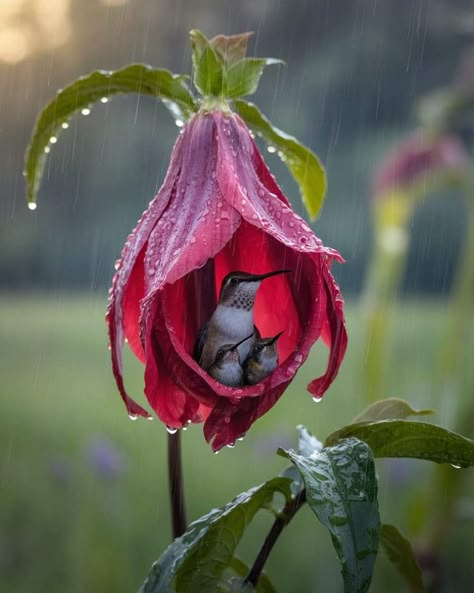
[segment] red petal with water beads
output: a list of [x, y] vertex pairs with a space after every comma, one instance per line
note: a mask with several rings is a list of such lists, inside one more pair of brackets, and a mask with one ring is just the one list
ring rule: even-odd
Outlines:
[[[311, 347], [322, 335], [326, 339], [330, 352], [326, 373], [307, 387], [314, 396], [321, 396], [333, 380], [341, 363], [347, 342], [341, 295], [329, 271], [333, 258], [342, 260], [337, 252], [324, 246], [303, 220], [294, 212], [269, 171], [247, 128], [237, 116], [214, 112], [195, 116], [185, 127], [176, 144], [164, 184], [126, 246], [111, 298], [109, 325], [120, 324], [120, 330], [110, 329], [115, 374], [120, 388], [121, 374], [121, 353], [124, 331], [134, 352], [146, 361], [145, 392], [149, 403], [163, 422], [177, 429], [189, 423], [205, 421], [205, 436], [215, 450], [233, 442], [249, 429], [252, 423], [275, 404], [307, 357]], [[257, 385], [238, 388], [229, 387], [215, 381], [192, 359], [193, 346], [199, 329], [210, 317], [215, 307], [220, 284], [225, 275], [234, 270], [262, 273], [276, 269], [290, 269], [291, 273], [266, 279], [258, 291], [255, 307], [255, 322], [262, 335], [269, 336], [284, 331], [278, 342], [280, 365], [273, 373]]]

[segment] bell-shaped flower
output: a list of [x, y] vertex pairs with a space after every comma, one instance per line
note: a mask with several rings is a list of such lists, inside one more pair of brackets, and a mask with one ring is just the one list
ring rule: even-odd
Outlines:
[[[204, 422], [204, 435], [215, 451], [232, 443], [276, 403], [308, 356], [312, 345], [321, 337], [330, 350], [325, 373], [308, 384], [308, 391], [319, 400], [336, 376], [346, 348], [347, 338], [344, 322], [342, 296], [330, 272], [332, 260], [342, 260], [338, 252], [324, 246], [303, 219], [294, 212], [270, 172], [248, 129], [239, 116], [222, 110], [212, 110], [195, 114], [184, 127], [175, 145], [163, 185], [125, 244], [112, 286], [107, 317], [108, 321], [114, 373], [118, 387], [130, 415], [148, 416], [147, 412], [129, 397], [124, 386], [122, 368], [122, 351], [125, 338], [134, 353], [145, 365], [145, 393], [150, 406], [168, 427], [178, 430], [189, 423]], [[259, 288], [254, 308], [254, 322], [263, 337], [283, 332], [278, 341], [279, 365], [271, 374], [255, 385], [231, 388], [215, 380], [193, 359], [193, 349], [199, 330], [210, 318], [215, 308], [222, 279], [233, 270], [261, 274], [285, 268], [289, 273], [266, 279]]]

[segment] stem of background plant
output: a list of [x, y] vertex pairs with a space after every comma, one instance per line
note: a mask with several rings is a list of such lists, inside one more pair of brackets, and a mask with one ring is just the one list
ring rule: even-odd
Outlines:
[[385, 359], [392, 310], [404, 268], [409, 237], [406, 227], [407, 220], [403, 224], [395, 225], [384, 225], [378, 224], [375, 230], [375, 243], [372, 260], [369, 272], [369, 278], [363, 302], [367, 320], [366, 331], [366, 345], [364, 365], [366, 404], [370, 404], [385, 396], [384, 391]]
[[287, 503], [273, 524], [265, 540], [249, 573], [243, 584], [249, 584], [255, 589], [266, 562], [278, 538], [283, 530], [296, 514], [301, 507], [306, 501], [306, 490], [302, 489], [296, 496], [296, 497]]
[[[473, 193], [468, 198], [467, 225], [463, 248], [459, 256], [450, 307], [451, 314], [446, 338], [442, 343], [441, 353], [436, 383], [441, 391], [440, 395], [443, 399], [448, 397], [464, 404], [464, 408], [457, 410], [456, 430], [472, 438], [474, 419], [474, 403], [468, 390], [470, 385], [462, 384], [459, 371], [463, 364], [463, 355], [469, 347], [468, 343], [473, 321], [472, 313], [474, 298], [474, 210]], [[429, 507], [433, 510], [428, 516], [431, 520], [425, 536], [425, 550], [434, 556], [438, 555], [447, 540], [449, 530], [452, 525], [452, 517], [464, 473], [445, 465], [435, 467], [434, 483], [430, 491], [432, 493]]]
[[184, 495], [184, 487], [182, 471], [181, 450], [181, 435], [179, 430], [174, 433], [168, 433], [168, 466], [169, 488], [171, 511], [171, 516], [173, 539], [181, 536], [186, 530], [186, 517]]

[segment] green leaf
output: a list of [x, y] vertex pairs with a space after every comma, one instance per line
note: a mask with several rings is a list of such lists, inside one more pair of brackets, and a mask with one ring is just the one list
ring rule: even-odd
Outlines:
[[435, 413], [431, 410], [427, 409], [417, 410], [411, 407], [409, 403], [399, 398], [389, 398], [379, 401], [378, 401], [371, 405], [353, 419], [352, 424], [363, 422], [396, 419], [404, 419], [410, 416], [417, 415], [427, 415]]
[[323, 447], [323, 445], [306, 427], [302, 425], [297, 425], [298, 437], [298, 454], [308, 457], [315, 453], [319, 453]]
[[326, 176], [325, 171], [317, 156], [310, 150], [293, 137], [273, 126], [254, 104], [241, 100], [236, 100], [234, 104], [237, 112], [256, 135], [260, 136], [278, 153], [289, 169], [299, 187], [303, 203], [311, 218], [316, 218], [322, 207], [326, 190]]
[[26, 155], [27, 199], [30, 204], [34, 204], [52, 139], [57, 138], [63, 127], [75, 113], [83, 109], [89, 109], [93, 103], [118, 93], [128, 93], [133, 92], [165, 99], [169, 105], [173, 105], [177, 113], [181, 113], [184, 120], [196, 110], [194, 100], [186, 85], [186, 77], [173, 74], [167, 70], [153, 68], [140, 64], [134, 64], [115, 71], [96, 71], [77, 80], [57, 93], [56, 97], [43, 109], [36, 123]]
[[283, 64], [284, 62], [280, 60], [269, 58], [248, 58], [240, 61], [232, 66], [226, 71], [225, 78], [225, 82], [224, 95], [228, 98], [235, 99], [239, 97], [252, 94], [257, 90], [258, 84], [264, 69], [266, 66], [276, 64]]
[[355, 437], [364, 441], [369, 445], [373, 452], [375, 457], [401, 457], [416, 458], [441, 463], [449, 463], [457, 467], [468, 467], [474, 465], [474, 441], [436, 425], [425, 423], [400, 420], [385, 420], [376, 422], [365, 422], [346, 426], [330, 435], [326, 440], [325, 445], [330, 446], [349, 437]]
[[[272, 584], [266, 575], [263, 573], [260, 574], [255, 590], [249, 583], [248, 585], [243, 582], [245, 578], [249, 573], [249, 569], [247, 565], [237, 557], [233, 557], [229, 564], [227, 572], [229, 576], [228, 579], [224, 578], [225, 581], [230, 581], [230, 593], [238, 592], [241, 593], [253, 592], [258, 593], [276, 593], [276, 591]], [[239, 577], [232, 579], [232, 576]]]
[[139, 593], [158, 593], [175, 591], [181, 593], [215, 593], [224, 572], [232, 561], [235, 550], [247, 526], [258, 510], [270, 503], [275, 493], [280, 491], [289, 501], [290, 497], [289, 480], [282, 477], [277, 477], [236, 497], [232, 502], [220, 509], [214, 509], [209, 513], [191, 524], [186, 532], [172, 543], [154, 565], [150, 574], [141, 589]]
[[400, 532], [395, 526], [388, 524], [383, 524], [380, 533], [380, 542], [388, 558], [396, 567], [403, 578], [407, 581], [411, 593], [423, 593], [424, 589], [421, 570], [417, 563], [411, 544]]
[[223, 64], [219, 59], [215, 51], [205, 36], [199, 30], [192, 30], [190, 34], [193, 50], [193, 81], [195, 86], [204, 97], [209, 95], [218, 96], [222, 95], [224, 86], [224, 68]]
[[378, 547], [378, 534], [380, 526], [377, 497], [377, 484], [372, 453], [366, 444], [356, 439], [347, 439], [335, 446], [326, 448], [307, 457], [298, 454], [291, 450], [285, 453], [302, 474], [306, 489], [306, 498], [310, 507], [322, 524], [329, 530], [336, 552], [341, 562], [345, 593], [365, 593], [370, 586]]

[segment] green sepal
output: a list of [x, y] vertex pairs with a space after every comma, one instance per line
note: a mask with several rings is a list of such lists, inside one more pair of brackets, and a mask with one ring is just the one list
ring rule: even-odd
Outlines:
[[248, 95], [255, 92], [264, 69], [267, 65], [282, 64], [281, 60], [270, 58], [246, 58], [247, 44], [250, 33], [229, 37], [219, 36], [209, 41], [199, 30], [191, 30], [190, 35], [192, 44], [193, 66], [194, 71], [193, 78], [194, 85], [204, 97], [219, 97], [224, 101]]
[[271, 123], [260, 111], [257, 106], [249, 102], [237, 99], [234, 103], [237, 112], [255, 134], [262, 137], [273, 150], [277, 152], [289, 169], [298, 185], [303, 203], [309, 215], [313, 219], [317, 217], [323, 205], [326, 189], [326, 176], [324, 168], [316, 155], [295, 138], [275, 127]]
[[407, 401], [397, 398], [386, 398], [386, 399], [378, 401], [370, 405], [352, 420], [352, 424], [371, 421], [375, 421], [397, 419], [404, 419], [410, 416], [428, 415], [434, 413], [434, 411], [429, 409], [415, 410]]
[[402, 420], [384, 420], [373, 422], [365, 422], [348, 425], [329, 435], [325, 442], [325, 446], [331, 446], [343, 439], [355, 437], [366, 442], [372, 450], [375, 457], [401, 457], [414, 458], [431, 461], [438, 463], [448, 463], [457, 467], [468, 467], [474, 465], [474, 441], [436, 425], [432, 424]]
[[388, 524], [382, 524], [380, 532], [380, 544], [385, 553], [388, 558], [408, 584], [410, 593], [424, 593], [424, 589], [421, 570], [416, 560], [411, 544], [400, 532], [395, 526]]
[[67, 124], [70, 118], [80, 110], [88, 108], [95, 102], [119, 93], [138, 93], [164, 99], [168, 108], [172, 108], [174, 117], [179, 116], [184, 121], [196, 111], [196, 105], [186, 83], [188, 77], [172, 74], [169, 70], [152, 68], [141, 64], [134, 64], [115, 71], [95, 71], [86, 76], [82, 77], [58, 92], [56, 96], [42, 111], [37, 120], [26, 155], [27, 199], [29, 203], [35, 203], [45, 164], [51, 138], [57, 138], [62, 129], [63, 124]]
[[150, 574], [138, 593], [160, 593], [164, 592], [195, 593], [215, 593], [222, 579], [223, 573], [233, 560], [235, 550], [241, 539], [248, 524], [259, 510], [268, 506], [276, 492], [282, 493], [287, 501], [291, 500], [290, 480], [283, 477], [277, 477], [259, 486], [241, 494], [225, 507], [213, 510], [190, 525], [186, 532], [172, 543], [154, 565]]
[[224, 90], [223, 93], [226, 98], [233, 99], [252, 94], [256, 91], [262, 74], [265, 67], [269, 65], [284, 64], [283, 61], [271, 58], [246, 58], [235, 64], [228, 69], [225, 74]]
[[345, 593], [365, 593], [370, 586], [378, 547], [378, 536], [380, 525], [377, 496], [377, 483], [372, 452], [365, 442], [352, 438], [342, 441], [333, 447], [328, 447], [307, 457], [292, 451], [279, 450], [279, 454], [287, 456], [296, 466], [302, 475], [306, 489], [306, 501], [319, 520], [329, 531], [341, 565]]

